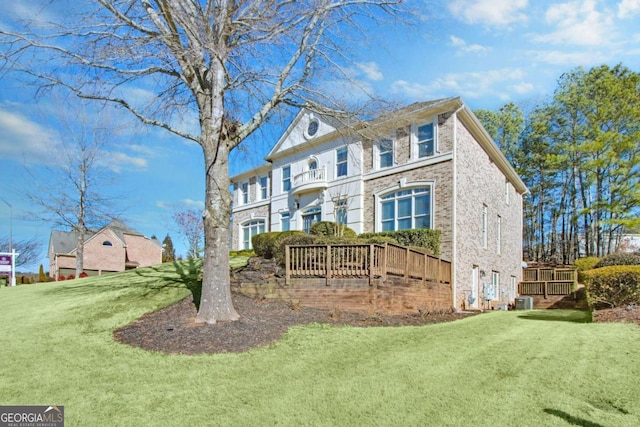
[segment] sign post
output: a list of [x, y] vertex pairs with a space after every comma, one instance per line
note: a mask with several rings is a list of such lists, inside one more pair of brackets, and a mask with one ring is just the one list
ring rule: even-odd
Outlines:
[[0, 252], [0, 276], [4, 276], [9, 277], [9, 286], [16, 286], [15, 269], [15, 260], [18, 255], [13, 248], [11, 252]]

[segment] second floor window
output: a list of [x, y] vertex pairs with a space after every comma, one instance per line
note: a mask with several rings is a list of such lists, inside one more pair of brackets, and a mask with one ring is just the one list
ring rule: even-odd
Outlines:
[[389, 167], [393, 165], [393, 139], [383, 139], [378, 142], [379, 158], [379, 168], [384, 168]]
[[269, 197], [268, 184], [268, 177], [264, 176], [259, 179], [260, 191], [260, 196], [261, 200], [265, 200]]
[[242, 183], [241, 186], [241, 200], [242, 204], [247, 204], [249, 201], [249, 194], [248, 183]]
[[418, 143], [418, 157], [421, 158], [431, 156], [433, 156], [435, 152], [434, 143], [434, 128], [433, 123], [429, 123], [418, 127], [417, 135]]
[[487, 248], [487, 238], [488, 216], [488, 209], [486, 205], [484, 205], [482, 209], [482, 213], [481, 234], [481, 242], [482, 248]]
[[282, 168], [282, 189], [285, 193], [291, 189], [291, 185], [290, 166], [286, 166]]
[[348, 148], [344, 147], [337, 150], [336, 155], [336, 165], [337, 177], [347, 176], [348, 172], [347, 155], [347, 149]]

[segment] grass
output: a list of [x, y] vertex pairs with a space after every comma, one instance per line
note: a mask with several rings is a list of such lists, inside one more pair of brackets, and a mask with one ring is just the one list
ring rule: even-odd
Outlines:
[[459, 426], [633, 426], [640, 425], [640, 329], [635, 325], [590, 323], [590, 313], [571, 311], [492, 312], [452, 323], [415, 327], [364, 329], [318, 325], [292, 328], [279, 343], [245, 353], [189, 356], [148, 352], [116, 343], [112, 338], [113, 329], [188, 295], [189, 269], [167, 265], [108, 276], [0, 289], [0, 405], [64, 405], [67, 426], [210, 425], [379, 426]]

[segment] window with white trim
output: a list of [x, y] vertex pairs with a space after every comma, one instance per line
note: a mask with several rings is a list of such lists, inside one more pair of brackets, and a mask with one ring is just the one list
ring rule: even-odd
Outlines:
[[510, 184], [506, 179], [505, 183], [505, 187], [504, 194], [506, 206], [510, 204]]
[[336, 216], [335, 221], [340, 224], [347, 225], [347, 221], [348, 203], [346, 199], [340, 199], [335, 202], [334, 210]]
[[420, 158], [432, 156], [435, 154], [435, 142], [434, 123], [427, 123], [417, 128], [418, 157]]
[[242, 249], [252, 249], [251, 237], [265, 232], [265, 219], [257, 219], [255, 220], [251, 220], [241, 225], [242, 231]]
[[282, 191], [284, 192], [288, 192], [291, 188], [291, 170], [290, 166], [286, 166], [282, 168]]
[[315, 207], [307, 210], [302, 214], [303, 230], [305, 233], [309, 233], [312, 225], [317, 222], [321, 221], [321, 207]]
[[393, 166], [394, 147], [394, 143], [393, 139], [388, 138], [384, 138], [379, 140], [377, 144], [378, 150], [378, 168], [385, 168]]
[[483, 205], [482, 212], [481, 234], [481, 242], [482, 248], [487, 248], [487, 238], [488, 216], [488, 209], [486, 205]]
[[496, 219], [496, 252], [499, 256], [501, 253], [501, 217], [499, 214]]
[[248, 204], [249, 202], [249, 184], [245, 182], [241, 184], [240, 193], [240, 198], [241, 204]]
[[336, 150], [336, 177], [348, 176], [348, 154], [347, 149], [348, 148], [344, 147]]
[[290, 229], [290, 212], [283, 212], [285, 213], [281, 213], [281, 219], [280, 217], [281, 227], [281, 231], [289, 231]]
[[424, 186], [415, 188], [397, 191], [381, 196], [379, 204], [380, 220], [380, 225], [381, 231], [391, 231], [407, 229], [432, 229], [431, 216], [431, 186]]
[[269, 195], [268, 181], [268, 177], [266, 176], [262, 176], [264, 177], [260, 177], [258, 183], [259, 181], [260, 200], [264, 200], [268, 199]]

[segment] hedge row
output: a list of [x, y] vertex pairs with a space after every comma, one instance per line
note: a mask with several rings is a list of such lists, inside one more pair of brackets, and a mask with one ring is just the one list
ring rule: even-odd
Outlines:
[[424, 229], [410, 229], [408, 230], [391, 231], [372, 233], [364, 233], [359, 235], [360, 238], [389, 237], [396, 240], [400, 245], [412, 247], [427, 248], [437, 257], [440, 253], [440, 242], [441, 230]]
[[329, 237], [346, 237], [351, 238], [356, 237], [357, 233], [352, 229], [345, 225], [333, 222], [327, 221], [321, 221], [315, 223], [311, 225], [309, 232], [310, 234], [315, 235]]
[[588, 301], [591, 307], [597, 308], [605, 306], [616, 307], [627, 305], [640, 305], [640, 266], [610, 266], [589, 270], [583, 272]]
[[267, 259], [274, 258], [275, 254], [280, 250], [281, 241], [287, 237], [295, 235], [308, 235], [301, 231], [284, 231], [282, 232], [271, 232], [259, 234], [252, 237], [252, 246], [254, 251], [257, 256]]

